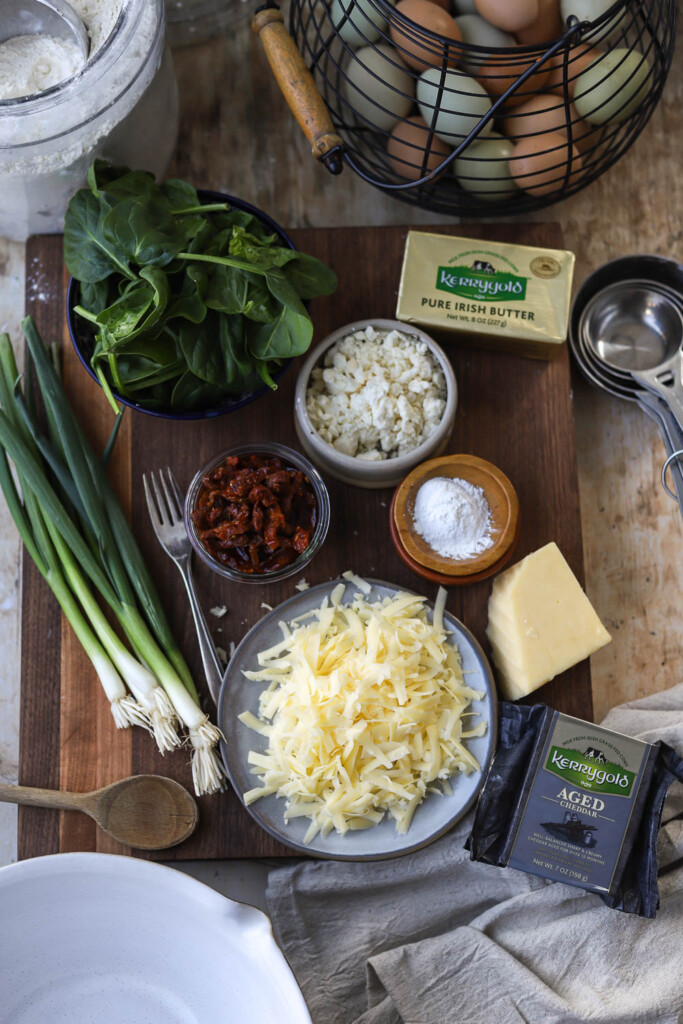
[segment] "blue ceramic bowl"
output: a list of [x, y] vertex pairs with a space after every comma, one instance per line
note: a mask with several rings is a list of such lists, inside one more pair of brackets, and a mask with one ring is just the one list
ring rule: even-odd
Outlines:
[[[269, 386], [265, 385], [255, 391], [227, 400], [221, 405], [206, 409], [182, 413], [147, 408], [144, 404], [128, 399], [120, 395], [112, 388], [113, 393], [117, 401], [124, 405], [149, 415], [174, 420], [197, 420], [214, 417], [233, 412], [253, 402], [270, 390]], [[70, 337], [75, 350], [83, 366], [94, 381], [101, 386], [90, 364], [89, 352], [92, 348], [92, 337], [85, 322], [74, 313], [74, 307], [79, 304], [80, 292], [79, 282], [70, 277], [67, 290], [67, 324]], [[257, 218], [280, 239], [282, 245], [294, 250], [294, 243], [284, 230], [271, 218], [259, 209], [248, 203], [230, 195], [208, 190], [198, 190], [199, 197], [204, 203], [227, 202], [230, 206], [253, 215]], [[275, 381], [279, 381], [294, 360], [289, 359], [283, 362], [272, 376]]]

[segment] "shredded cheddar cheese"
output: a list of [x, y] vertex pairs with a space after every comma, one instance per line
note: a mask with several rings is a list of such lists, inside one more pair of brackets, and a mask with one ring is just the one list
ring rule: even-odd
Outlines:
[[470, 702], [485, 695], [464, 684], [460, 655], [443, 625], [446, 591], [440, 590], [430, 623], [424, 599], [404, 592], [370, 603], [368, 584], [349, 573], [344, 575], [357, 589], [349, 603], [342, 603], [347, 585], [340, 583], [318, 608], [280, 626], [284, 639], [258, 656], [260, 670], [244, 673], [248, 679], [268, 684], [260, 695], [259, 716], [244, 711], [239, 720], [268, 739], [266, 752], [251, 751], [248, 757], [252, 773], [260, 778], [260, 785], [244, 794], [247, 805], [271, 793], [286, 799], [285, 821], [302, 816], [312, 820], [304, 839], [307, 844], [317, 835], [373, 827], [388, 813], [395, 820], [398, 833], [406, 833], [416, 808], [429, 790], [449, 791], [448, 778], [481, 770], [464, 740], [485, 734], [486, 723], [472, 724]]

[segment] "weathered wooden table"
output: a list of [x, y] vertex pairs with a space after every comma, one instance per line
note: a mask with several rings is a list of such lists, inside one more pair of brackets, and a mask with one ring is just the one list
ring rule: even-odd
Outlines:
[[[593, 692], [596, 721], [616, 703], [669, 687], [683, 679], [683, 525], [675, 503], [663, 492], [659, 476], [665, 452], [656, 428], [639, 410], [590, 388], [576, 372], [574, 396], [587, 590], [615, 640], [592, 659]], [[223, 189], [257, 204], [284, 226], [444, 223], [445, 218], [416, 211], [368, 186], [347, 170], [337, 179], [315, 163], [272, 78], [258, 42], [244, 22], [225, 35], [203, 45], [174, 51], [181, 96], [181, 138], [173, 171], [201, 186]], [[651, 252], [683, 258], [681, 215], [683, 211], [683, 61], [680, 43], [663, 97], [644, 133], [621, 161], [584, 192], [534, 217], [538, 220], [556, 220], [562, 225], [566, 246], [577, 254], [576, 283], [604, 261], [626, 253]]]

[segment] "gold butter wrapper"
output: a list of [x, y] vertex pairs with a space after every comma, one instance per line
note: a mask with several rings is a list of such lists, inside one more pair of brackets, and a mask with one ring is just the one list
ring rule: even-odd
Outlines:
[[398, 320], [459, 334], [462, 342], [480, 347], [498, 349], [533, 358], [550, 359], [559, 353], [566, 339], [575, 259], [574, 254], [564, 250], [547, 249], [410, 230], [406, 241], [396, 314]]

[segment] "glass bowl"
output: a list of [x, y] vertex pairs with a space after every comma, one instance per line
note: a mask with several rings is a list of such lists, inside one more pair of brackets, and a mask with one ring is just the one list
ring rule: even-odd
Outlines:
[[[194, 549], [203, 562], [220, 575], [235, 582], [254, 583], [268, 583], [285, 579], [303, 570], [323, 545], [328, 531], [330, 520], [330, 501], [327, 487], [312, 463], [298, 452], [284, 445], [273, 442], [255, 442], [237, 446], [222, 452], [213, 458], [197, 472], [187, 491], [184, 507], [184, 520], [189, 538]], [[249, 454], [263, 454], [279, 457], [287, 464], [303, 472], [312, 486], [317, 502], [317, 520], [311, 541], [308, 546], [292, 563], [271, 572], [249, 574], [229, 567], [212, 557], [201, 542], [191, 517], [204, 475], [210, 472], [231, 456], [239, 456]]]
[[[139, 402], [123, 397], [112, 386], [112, 391], [117, 402], [148, 415], [171, 420], [195, 420], [211, 418], [236, 411], [253, 402], [271, 390], [266, 384], [256, 390], [232, 398], [215, 407], [184, 412], [177, 412], [149, 408]], [[75, 314], [74, 309], [80, 302], [80, 283], [70, 277], [67, 290], [67, 325], [70, 338], [80, 361], [93, 380], [101, 387], [100, 383], [90, 364], [93, 345], [93, 336], [87, 325]], [[288, 234], [270, 217], [261, 210], [246, 202], [230, 195], [214, 191], [197, 189], [201, 201], [206, 203], [225, 202], [236, 209], [252, 214], [277, 236], [282, 246], [295, 250], [295, 246]], [[283, 360], [281, 366], [271, 375], [277, 384], [294, 360]], [[303, 302], [307, 309], [309, 302]]]

